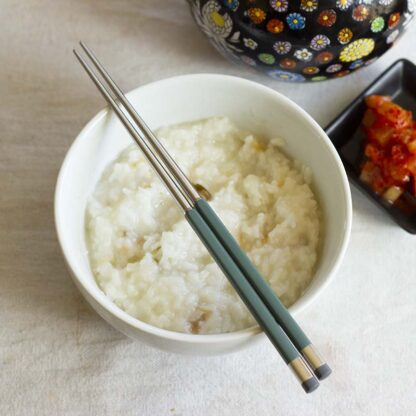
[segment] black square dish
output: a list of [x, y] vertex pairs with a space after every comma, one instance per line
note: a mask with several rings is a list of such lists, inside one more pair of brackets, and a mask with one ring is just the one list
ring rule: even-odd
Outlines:
[[326, 127], [325, 131], [337, 149], [340, 155], [351, 182], [357, 187], [382, 209], [386, 212], [402, 227], [410, 233], [416, 234], [416, 198], [406, 191], [394, 204], [391, 204], [382, 197], [376, 194], [370, 187], [360, 180], [360, 167], [363, 155], [363, 143], [365, 135], [361, 128], [361, 124], [366, 108], [364, 97], [371, 95], [386, 95], [392, 97], [394, 102], [411, 111], [416, 117], [416, 66], [405, 58], [397, 61], [386, 70], [343, 111]]

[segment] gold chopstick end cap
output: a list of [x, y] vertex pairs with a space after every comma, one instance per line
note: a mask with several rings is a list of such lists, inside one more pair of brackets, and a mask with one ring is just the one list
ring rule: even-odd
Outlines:
[[329, 366], [321, 357], [312, 344], [310, 344], [301, 351], [302, 355], [311, 367], [314, 373], [319, 380], [322, 380], [328, 377], [332, 372], [331, 368]]
[[302, 357], [299, 357], [291, 361], [289, 364], [288, 364], [297, 378], [300, 382], [302, 386], [306, 393], [309, 393], [315, 390], [319, 387], [319, 382], [316, 377], [312, 373]]

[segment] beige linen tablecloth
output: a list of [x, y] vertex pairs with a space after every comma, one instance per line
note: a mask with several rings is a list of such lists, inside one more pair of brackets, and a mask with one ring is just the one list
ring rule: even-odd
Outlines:
[[285, 94], [303, 107], [322, 125], [326, 124], [379, 73], [396, 58], [405, 56], [416, 61], [416, 24], [396, 47], [371, 67], [344, 79], [312, 85], [283, 84], [254, 75], [223, 60], [196, 29], [184, 1], [120, 0], [2, 0], [0, 6], [0, 415], [147, 415], [151, 416], [174, 415], [271, 415], [404, 416], [416, 414], [416, 237], [406, 234], [354, 190], [354, 220], [351, 242], [343, 265], [332, 286], [298, 319], [334, 367], [334, 375], [315, 393], [306, 397], [266, 339], [253, 348], [227, 356], [204, 358], [179, 356], [161, 352], [126, 338], [108, 325], [91, 310], [72, 283], [59, 251], [53, 224], [53, 191], [58, 170], [67, 149], [83, 125], [105, 104], [72, 56], [72, 48], [81, 38], [93, 47], [126, 91], [147, 82], [179, 74], [198, 72], [228, 73], [260, 81]]

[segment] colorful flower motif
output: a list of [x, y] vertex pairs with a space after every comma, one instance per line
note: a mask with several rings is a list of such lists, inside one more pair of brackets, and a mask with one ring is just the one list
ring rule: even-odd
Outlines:
[[258, 44], [253, 39], [249, 38], [243, 38], [243, 42], [246, 47], [253, 50], [257, 48]]
[[352, 16], [353, 19], [360, 22], [363, 21], [364, 21], [369, 18], [370, 10], [368, 7], [362, 4], [359, 5], [353, 9]]
[[304, 29], [305, 25], [305, 20], [306, 20], [301, 14], [297, 13], [290, 13], [286, 18], [286, 20], [289, 26], [292, 30], [299, 30]]
[[232, 19], [227, 13], [221, 14], [220, 13], [221, 6], [215, 1], [211, 0], [206, 3], [202, 9], [202, 17], [205, 23], [209, 28], [210, 34], [216, 37], [220, 37], [225, 38], [229, 36], [232, 30]]
[[230, 37], [233, 27], [233, 23], [229, 14], [221, 12], [221, 6], [216, 0], [208, 0], [202, 8], [199, 0], [194, 0], [193, 4], [191, 9], [195, 19], [202, 31], [208, 36], [215, 47], [221, 54], [233, 57], [230, 51], [239, 52], [243, 51], [231, 43], [238, 43], [239, 41], [240, 32], [238, 31], [231, 36]]
[[269, 20], [266, 27], [269, 32], [277, 34], [283, 32], [284, 28], [284, 24], [281, 20], [277, 19], [273, 19]]
[[330, 52], [325, 51], [320, 53], [316, 56], [316, 61], [321, 64], [325, 64], [328, 63], [334, 59], [334, 55]]
[[251, 21], [256, 24], [262, 23], [266, 18], [266, 14], [263, 9], [257, 8], [250, 8], [247, 13]]
[[389, 44], [391, 44], [396, 40], [400, 33], [398, 29], [397, 29], [391, 33], [386, 39], [386, 43]]
[[363, 66], [364, 62], [362, 59], [359, 59], [355, 61], [350, 64], [349, 69], [354, 70], [352, 69], [356, 69], [362, 66]]
[[308, 66], [303, 69], [303, 73], [306, 74], [310, 75], [317, 74], [319, 72], [319, 68], [315, 66]]
[[277, 41], [279, 42], [275, 42], [273, 46], [274, 50], [280, 55], [282, 55], [286, 54], [291, 51], [292, 46], [290, 42], [284, 41]]
[[400, 18], [401, 16], [399, 12], [395, 12], [397, 13], [392, 13], [389, 18], [388, 23], [388, 28], [391, 29], [395, 28], [399, 23], [400, 22]]
[[327, 77], [325, 76], [319, 75], [321, 76], [316, 76], [311, 78], [311, 81], [316, 82], [323, 81], [327, 79]]
[[300, 49], [295, 51], [294, 56], [299, 60], [304, 61], [306, 62], [311, 60], [313, 55], [308, 49], [304, 48], [305, 49]]
[[346, 10], [352, 5], [353, 1], [354, 0], [337, 0], [336, 5], [340, 10], [344, 11]]
[[355, 41], [344, 47], [340, 54], [340, 60], [343, 62], [351, 62], [366, 56], [370, 54], [374, 50], [375, 44], [374, 39], [368, 38], [363, 38]]
[[353, 36], [353, 32], [348, 28], [342, 28], [338, 33], [337, 38], [340, 44], [346, 44], [350, 42]]
[[380, 5], [386, 6], [391, 4], [394, 1], [392, 0], [380, 0], [378, 1]]
[[223, 0], [224, 5], [229, 9], [233, 11], [236, 11], [238, 9], [239, 5], [239, 0]]
[[320, 50], [324, 49], [328, 46], [330, 45], [330, 40], [327, 36], [320, 34], [312, 38], [311, 42], [310, 43], [310, 47], [315, 50]]
[[286, 12], [288, 8], [288, 0], [270, 0], [270, 4], [273, 9], [279, 12]]
[[335, 73], [341, 70], [344, 67], [340, 64], [333, 64], [326, 68], [326, 72], [329, 73]]
[[291, 72], [284, 71], [276, 69], [275, 69], [268, 72], [268, 75], [273, 78], [278, 80], [289, 81], [303, 81], [306, 79], [303, 75]]
[[341, 71], [335, 74], [334, 73], [334, 77], [343, 77], [351, 72], [348, 70], [343, 70], [345, 71]]
[[245, 55], [241, 55], [240, 58], [242, 62], [250, 66], [256, 66], [257, 64], [255, 60], [250, 57], [249, 57]]
[[385, 23], [384, 18], [380, 16], [372, 20], [371, 25], [371, 31], [375, 33], [381, 32], [383, 30]]
[[258, 59], [262, 62], [266, 64], [271, 65], [275, 63], [275, 57], [271, 54], [265, 53], [262, 53], [258, 54]]
[[288, 58], [285, 58], [281, 60], [279, 64], [280, 66], [281, 67], [285, 69], [292, 69], [296, 67], [296, 61], [292, 59]]
[[327, 10], [323, 10], [319, 15], [317, 20], [319, 24], [324, 25], [322, 26], [330, 27], [336, 22], [337, 16], [335, 11], [331, 9]]
[[301, 0], [300, 8], [305, 11], [307, 12], [311, 12], [317, 9], [318, 5], [318, 1], [316, 0]]

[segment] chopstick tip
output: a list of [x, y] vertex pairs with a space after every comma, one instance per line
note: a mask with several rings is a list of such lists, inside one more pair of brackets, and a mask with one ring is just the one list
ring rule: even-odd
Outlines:
[[314, 368], [314, 373], [319, 380], [322, 380], [328, 377], [332, 372], [332, 371], [328, 364], [325, 363], [319, 367], [315, 369]]
[[312, 372], [304, 360], [301, 356], [299, 356], [291, 361], [288, 365], [294, 373], [298, 380], [299, 380], [302, 387], [306, 393], [310, 393], [317, 389], [320, 384], [318, 380]]
[[302, 383], [302, 387], [307, 394], [311, 393], [316, 390], [319, 386], [320, 385], [318, 380], [314, 377], [311, 378], [307, 380]]
[[79, 43], [83, 50], [88, 54], [89, 54], [89, 49], [87, 45], [82, 41], [79, 41]]

